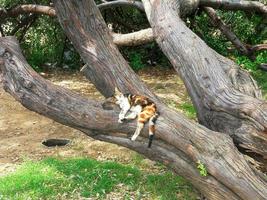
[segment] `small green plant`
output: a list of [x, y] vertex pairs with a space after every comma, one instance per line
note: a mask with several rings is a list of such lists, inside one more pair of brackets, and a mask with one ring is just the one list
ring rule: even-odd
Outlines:
[[132, 52], [129, 56], [130, 66], [131, 66], [133, 70], [137, 71], [145, 67], [145, 66], [142, 61], [142, 57], [141, 53], [136, 52]]
[[200, 175], [206, 177], [207, 175], [207, 170], [204, 164], [199, 160], [197, 162], [197, 167], [199, 171]]

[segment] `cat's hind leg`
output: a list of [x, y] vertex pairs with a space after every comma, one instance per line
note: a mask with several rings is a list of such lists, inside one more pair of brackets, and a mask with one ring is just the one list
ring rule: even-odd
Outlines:
[[144, 126], [144, 123], [140, 122], [138, 122], [137, 125], [136, 131], [135, 132], [131, 138], [132, 142], [133, 140], [134, 142], [139, 135]]
[[142, 112], [138, 114], [137, 125], [136, 131], [135, 132], [131, 139], [132, 141], [136, 140], [136, 139], [139, 135], [144, 126], [144, 125], [148, 119], [146, 114], [143, 112]]
[[152, 141], [154, 137], [155, 133], [155, 122], [157, 119], [158, 115], [156, 112], [156, 114], [152, 116], [149, 120], [149, 139], [148, 148], [150, 148], [152, 144]]

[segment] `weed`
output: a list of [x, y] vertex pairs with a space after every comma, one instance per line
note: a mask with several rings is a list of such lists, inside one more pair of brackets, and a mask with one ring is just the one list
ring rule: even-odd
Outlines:
[[206, 177], [207, 175], [207, 170], [204, 164], [199, 160], [197, 162], [197, 167], [199, 171], [200, 175]]
[[187, 116], [188, 117], [191, 119], [196, 119], [196, 111], [194, 107], [191, 103], [190, 103], [185, 102], [181, 104], [180, 107], [184, 112], [185, 110], [185, 113]]

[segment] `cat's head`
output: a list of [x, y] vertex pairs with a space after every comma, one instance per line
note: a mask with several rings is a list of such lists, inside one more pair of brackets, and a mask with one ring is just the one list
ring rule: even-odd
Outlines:
[[115, 87], [114, 95], [113, 96], [115, 97], [116, 101], [115, 103], [119, 105], [125, 100], [125, 97], [122, 92], [121, 93], [117, 87]]

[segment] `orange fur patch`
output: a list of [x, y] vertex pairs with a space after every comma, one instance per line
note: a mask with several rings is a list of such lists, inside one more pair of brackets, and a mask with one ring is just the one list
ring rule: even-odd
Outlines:
[[138, 118], [138, 122], [140, 123], [144, 123], [148, 120], [142, 118]]
[[153, 133], [155, 133], [155, 125], [151, 125], [150, 127], [149, 125], [149, 131]]
[[144, 113], [140, 113], [140, 118], [145, 118], [145, 114]]

